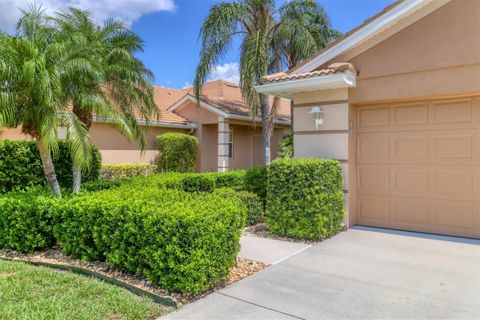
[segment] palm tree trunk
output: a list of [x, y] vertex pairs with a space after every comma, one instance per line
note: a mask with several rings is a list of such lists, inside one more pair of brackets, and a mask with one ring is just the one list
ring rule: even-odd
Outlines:
[[42, 162], [43, 169], [45, 177], [50, 188], [53, 194], [58, 197], [61, 197], [61, 193], [59, 185], [55, 171], [51, 154], [44, 144], [38, 139], [36, 141], [37, 147], [39, 151]]
[[263, 164], [266, 165], [270, 164], [271, 160], [271, 146], [270, 148], [271, 140], [271, 132], [272, 134], [271, 125], [269, 119], [270, 108], [269, 107], [269, 100], [267, 95], [262, 94], [260, 95], [261, 103], [261, 111], [262, 125], [263, 147]]
[[75, 195], [76, 194], [80, 193], [81, 189], [81, 181], [82, 177], [81, 173], [81, 169], [80, 169], [74, 165], [72, 166], [73, 182], [72, 191]]

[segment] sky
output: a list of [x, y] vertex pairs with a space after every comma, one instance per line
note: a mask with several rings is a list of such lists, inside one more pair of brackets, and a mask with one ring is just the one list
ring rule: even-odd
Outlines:
[[[114, 18], [124, 20], [138, 34], [142, 37], [145, 43], [145, 50], [137, 56], [154, 72], [156, 85], [174, 88], [182, 88], [193, 84], [194, 73], [199, 59], [200, 44], [198, 35], [200, 28], [212, 5], [224, 0], [35, 0], [0, 0], [0, 29], [12, 34], [14, 25], [21, 13], [20, 9], [26, 9], [31, 4], [41, 5], [49, 14], [72, 6], [90, 10], [95, 20], [99, 23], [108, 18]], [[342, 32], [347, 32], [394, 1], [395, 0], [317, 0], [326, 10], [334, 28]], [[223, 79], [233, 82], [238, 82], [238, 39], [225, 58], [217, 64], [208, 79]], [[277, 0], [278, 4], [288, 0]]]

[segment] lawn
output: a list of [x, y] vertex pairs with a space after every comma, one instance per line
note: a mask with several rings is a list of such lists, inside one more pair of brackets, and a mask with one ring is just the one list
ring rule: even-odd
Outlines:
[[170, 308], [159, 305], [147, 299], [138, 297], [121, 288], [108, 284], [96, 279], [42, 267], [32, 266], [24, 263], [4, 261], [0, 260], [0, 319], [37, 319], [103, 319], [153, 319], [172, 310]]

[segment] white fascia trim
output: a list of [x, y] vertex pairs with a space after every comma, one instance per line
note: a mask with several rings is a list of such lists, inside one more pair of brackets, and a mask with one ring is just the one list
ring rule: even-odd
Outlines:
[[[200, 107], [202, 107], [222, 117], [227, 118], [228, 114], [218, 109], [210, 104], [204, 102], [200, 100]], [[170, 107], [167, 110], [172, 112], [181, 106], [182, 106], [185, 101], [189, 100], [195, 103], [197, 103], [196, 98], [190, 95], [185, 96]]]
[[[262, 121], [263, 120], [259, 117], [255, 117], [253, 120], [251, 116], [238, 115], [234, 114], [230, 114], [225, 118], [235, 120], [249, 121], [253, 121], [252, 120], [257, 123], [261, 123]], [[291, 125], [291, 120], [284, 120], [278, 119], [273, 121], [275, 122], [273, 123], [278, 124], [287, 125]]]
[[346, 51], [356, 46], [382, 31], [387, 29], [399, 20], [436, 1], [446, 2], [441, 0], [405, 0], [405, 1], [366, 25], [335, 45], [328, 49], [323, 53], [292, 72], [294, 74], [309, 72], [316, 69], [327, 62]]
[[348, 72], [346, 73], [339, 73], [328, 75], [318, 76], [309, 78], [284, 81], [261, 85], [256, 86], [255, 88], [257, 92], [270, 95], [287, 98], [291, 99], [293, 93], [321, 90], [354, 87], [356, 86], [356, 76], [352, 73]]
[[[172, 128], [187, 129], [196, 129], [197, 125], [194, 123], [187, 123], [183, 124], [175, 123], [162, 122], [158, 121], [153, 121], [137, 120], [137, 124], [141, 126], [158, 127]], [[109, 123], [113, 124], [116, 122], [111, 119], [93, 116], [93, 121], [97, 123]]]

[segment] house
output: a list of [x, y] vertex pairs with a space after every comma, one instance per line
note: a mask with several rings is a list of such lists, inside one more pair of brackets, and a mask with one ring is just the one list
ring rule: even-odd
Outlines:
[[[220, 80], [206, 82], [203, 89], [199, 106], [193, 93], [193, 88], [187, 88], [180, 90], [156, 86], [154, 88], [154, 99], [160, 110], [160, 118], [151, 118], [148, 122], [138, 114], [137, 121], [141, 126], [147, 142], [147, 149], [141, 154], [138, 145], [131, 143], [114, 128], [102, 119], [96, 117], [90, 129], [91, 140], [99, 149], [102, 155], [103, 163], [117, 164], [126, 163], [152, 163], [158, 153], [155, 140], [156, 136], [168, 132], [180, 132], [196, 135], [199, 139], [200, 146], [197, 167], [197, 171], [221, 171], [254, 167], [262, 164], [262, 127], [259, 117], [252, 117], [248, 107], [243, 101], [241, 91], [238, 85]], [[278, 110], [278, 116], [274, 121], [275, 127], [272, 137], [272, 158], [276, 156], [278, 143], [283, 136], [290, 132], [290, 101], [282, 99]], [[21, 140], [30, 138], [22, 134], [20, 128], [0, 130], [0, 139]]]
[[467, 237], [480, 238], [480, 1], [460, 0], [399, 0], [333, 43], [309, 60], [289, 72], [265, 77], [256, 91], [294, 100], [295, 105], [293, 116], [294, 156], [339, 159], [344, 173], [348, 215], [347, 226], [362, 225]]

